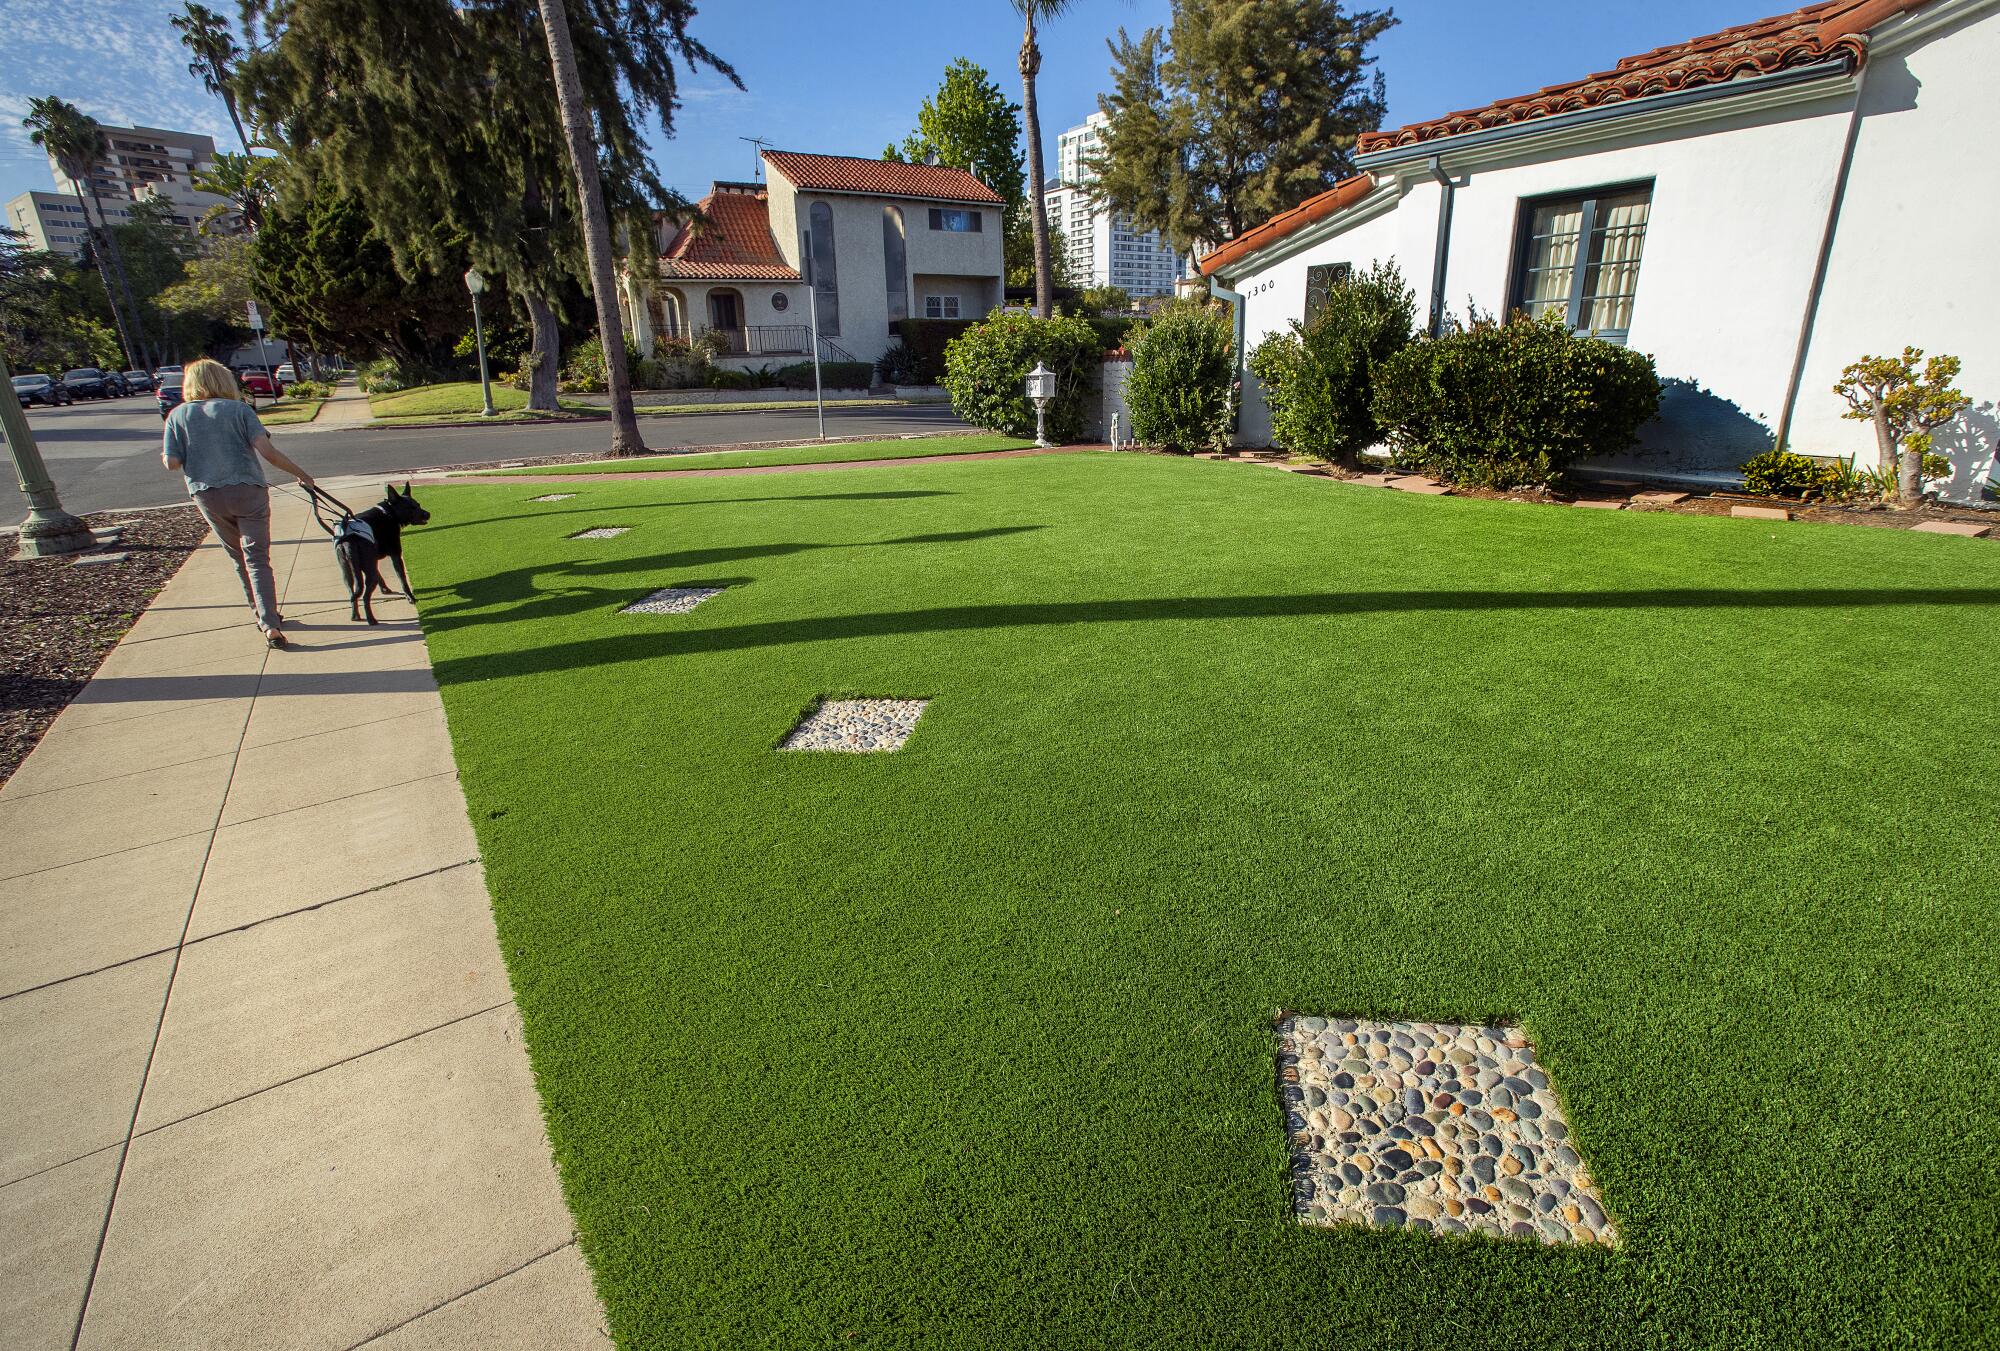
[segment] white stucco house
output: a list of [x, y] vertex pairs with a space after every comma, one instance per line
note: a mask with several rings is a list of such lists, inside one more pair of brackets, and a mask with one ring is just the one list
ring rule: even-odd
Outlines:
[[[1636, 56], [1575, 82], [1362, 138], [1354, 177], [1210, 253], [1201, 263], [1213, 291], [1235, 304], [1247, 347], [1309, 313], [1317, 287], [1384, 258], [1398, 263], [1432, 332], [1476, 306], [1487, 313], [1558, 310], [1573, 326], [1651, 354], [1667, 387], [1661, 416], [1622, 467], [1696, 479], [1726, 474], [1775, 442], [1806, 454], [1876, 459], [1871, 428], [1840, 417], [1845, 405], [1830, 392], [1843, 366], [1865, 354], [1898, 354], [1907, 345], [1963, 358], [1962, 387], [1975, 405], [1937, 437], [1955, 472], [1940, 490], [1954, 501], [1993, 500], [2000, 392], [2000, 110], [1992, 82], [2000, 64], [2000, 0], [1832, 0]], [[1269, 414], [1247, 370], [1239, 441], [1268, 444]]]
[[619, 301], [630, 330], [643, 351], [660, 335], [689, 336], [715, 329], [725, 344], [724, 364], [746, 368], [808, 360], [815, 302], [822, 359], [876, 361], [894, 341], [894, 321], [909, 317], [980, 319], [1002, 303], [1004, 274], [1000, 195], [964, 169], [772, 150], [763, 153], [767, 183], [716, 182], [692, 224], [658, 223], [658, 279], [650, 284], [627, 272]]

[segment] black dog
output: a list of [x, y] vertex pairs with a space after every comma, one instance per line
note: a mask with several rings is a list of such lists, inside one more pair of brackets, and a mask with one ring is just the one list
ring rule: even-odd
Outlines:
[[372, 596], [378, 589], [392, 595], [396, 591], [385, 582], [379, 570], [380, 559], [387, 557], [393, 564], [405, 597], [414, 600], [404, 563], [401, 536], [402, 527], [427, 524], [431, 515], [417, 503], [406, 483], [401, 493], [392, 485], [385, 485], [388, 495], [381, 504], [343, 520], [333, 542], [344, 579], [350, 592], [352, 618], [359, 621], [365, 612], [367, 624], [378, 624], [372, 605]]

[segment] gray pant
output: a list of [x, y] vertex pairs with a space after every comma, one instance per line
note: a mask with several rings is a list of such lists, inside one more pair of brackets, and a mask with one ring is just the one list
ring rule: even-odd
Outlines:
[[271, 631], [279, 627], [280, 619], [270, 558], [271, 520], [268, 488], [260, 485], [226, 485], [193, 493], [193, 501], [234, 562], [260, 629]]

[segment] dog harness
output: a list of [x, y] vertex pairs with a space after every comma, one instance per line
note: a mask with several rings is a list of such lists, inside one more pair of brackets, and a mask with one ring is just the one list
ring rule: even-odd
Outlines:
[[371, 525], [357, 517], [347, 516], [341, 520], [339, 529], [334, 538], [335, 545], [345, 538], [357, 538], [363, 540], [371, 547], [379, 547]]

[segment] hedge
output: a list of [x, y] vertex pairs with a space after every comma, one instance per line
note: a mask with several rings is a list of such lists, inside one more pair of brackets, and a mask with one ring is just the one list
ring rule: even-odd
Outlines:
[[[874, 366], [869, 362], [823, 361], [820, 365], [820, 385], [827, 389], [867, 389], [872, 385]], [[776, 383], [785, 389], [806, 390], [814, 389], [814, 366], [810, 360], [781, 367], [776, 373]]]
[[1102, 349], [1091, 325], [1081, 318], [1060, 316], [1045, 320], [1029, 316], [998, 313], [970, 327], [947, 346], [943, 384], [959, 417], [977, 426], [1010, 435], [1032, 436], [1036, 429], [1036, 411], [1025, 395], [1025, 377], [1040, 362], [1056, 373], [1057, 393], [1046, 409], [1046, 434], [1052, 443], [1079, 441], [1085, 430], [1088, 401], [1097, 388]]
[[1144, 444], [1187, 453], [1218, 447], [1228, 440], [1234, 391], [1233, 320], [1221, 306], [1202, 301], [1176, 302], [1160, 308], [1151, 320], [1139, 326], [1132, 337], [1132, 368], [1124, 396], [1131, 413], [1133, 437]]
[[1412, 341], [1416, 300], [1393, 263], [1385, 262], [1330, 289], [1325, 303], [1309, 325], [1293, 320], [1288, 330], [1270, 335], [1250, 353], [1248, 365], [1261, 386], [1271, 417], [1273, 443], [1288, 450], [1352, 467], [1360, 454], [1381, 441], [1383, 432], [1373, 413], [1374, 379], [1379, 367]]
[[931, 384], [941, 383], [945, 368], [945, 351], [950, 342], [963, 334], [979, 321], [908, 318], [894, 321], [894, 329], [911, 355], [910, 369], [919, 383]]

